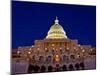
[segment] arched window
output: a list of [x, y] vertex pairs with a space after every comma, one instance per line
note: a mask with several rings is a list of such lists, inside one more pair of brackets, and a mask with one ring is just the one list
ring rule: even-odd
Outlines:
[[44, 61], [44, 57], [42, 56], [40, 56], [39, 59], [40, 62], [43, 62]]
[[49, 55], [46, 59], [47, 62], [51, 62], [52, 61], [52, 57], [50, 56]]
[[75, 56], [74, 55], [70, 55], [71, 60], [72, 59], [75, 59]]
[[68, 62], [69, 58], [69, 57], [65, 55], [63, 55], [63, 61], [66, 61], [67, 60]]
[[71, 71], [74, 70], [73, 65], [71, 63], [69, 66], [69, 70]]
[[45, 66], [41, 66], [41, 72], [45, 72], [46, 71], [46, 67]]
[[41, 68], [37, 65], [35, 65], [34, 68], [34, 72], [36, 72], [37, 73], [40, 69]]
[[84, 70], [85, 67], [84, 62], [81, 62], [80, 65], [80, 67]]
[[48, 72], [52, 72], [53, 71], [53, 67], [52, 66], [48, 66]]
[[34, 72], [33, 69], [34, 71], [34, 66], [30, 64], [28, 68], [28, 73], [30, 73]]
[[66, 61], [66, 55], [63, 55], [63, 61]]
[[79, 70], [79, 64], [77, 62], [75, 65], [76, 70]]
[[53, 49], [52, 52], [53, 56], [55, 53], [55, 51]]
[[60, 52], [62, 55], [62, 49], [60, 47]]
[[55, 71], [60, 71], [60, 66], [61, 65], [57, 64], [56, 65]]
[[61, 57], [59, 55], [55, 55], [54, 58], [55, 62], [57, 62], [61, 61]]
[[32, 59], [35, 60], [35, 55], [34, 56], [33, 54]]
[[66, 65], [63, 65], [62, 68], [63, 71], [66, 71], [67, 69]]

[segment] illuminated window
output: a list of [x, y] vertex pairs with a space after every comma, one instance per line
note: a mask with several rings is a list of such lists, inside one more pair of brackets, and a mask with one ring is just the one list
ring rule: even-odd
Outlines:
[[21, 51], [17, 51], [17, 54], [21, 53], [19, 52]]
[[83, 48], [82, 52], [84, 53], [85, 51]]
[[76, 47], [73, 48], [76, 49]]
[[89, 49], [92, 51], [93, 51], [93, 49]]
[[47, 50], [47, 48], [44, 49]]
[[80, 58], [80, 55], [78, 53], [77, 58]]
[[60, 56], [59, 55], [55, 55], [55, 61], [58, 62], [60, 61]]
[[31, 54], [30, 50], [28, 53], [29, 54]]
[[60, 46], [60, 51], [62, 49]]
[[55, 46], [55, 44], [52, 44], [52, 46]]
[[37, 50], [40, 50], [40, 48], [37, 48]]
[[67, 50], [69, 50], [69, 47], [67, 47]]

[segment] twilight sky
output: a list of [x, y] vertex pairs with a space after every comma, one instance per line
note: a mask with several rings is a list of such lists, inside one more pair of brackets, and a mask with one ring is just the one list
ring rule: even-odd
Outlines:
[[46, 37], [48, 31], [54, 22], [56, 16], [58, 16], [60, 23], [66, 32], [68, 38], [73, 39], [78, 39], [80, 45], [81, 44], [96, 46], [96, 6], [88, 6], [78, 5], [60, 4], [43, 3], [29, 2], [24, 2], [16, 1], [12, 1], [12, 48], [17, 48], [19, 46], [29, 46], [33, 44], [34, 44], [34, 40], [43, 39]]

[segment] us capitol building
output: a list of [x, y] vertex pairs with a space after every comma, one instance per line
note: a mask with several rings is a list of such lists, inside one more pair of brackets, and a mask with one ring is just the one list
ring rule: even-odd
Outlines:
[[59, 23], [59, 21], [57, 17], [56, 18], [55, 23], [53, 24], [47, 34], [46, 38], [45, 38], [42, 40], [35, 40], [35, 44], [31, 46], [25, 46], [16, 48], [18, 49], [12, 50], [12, 73], [34, 73], [49, 72], [66, 71], [80, 70], [84, 70], [95, 69], [96, 67], [96, 48], [91, 46], [92, 45], [82, 45], [78, 44], [78, 40], [74, 39], [76, 40], [69, 39], [66, 34], [66, 33], [63, 28]]

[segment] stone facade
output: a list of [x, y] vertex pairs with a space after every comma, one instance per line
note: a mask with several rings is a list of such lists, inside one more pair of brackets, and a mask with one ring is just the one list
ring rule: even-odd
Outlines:
[[[66, 36], [66, 34], [63, 29], [59, 24], [58, 22], [59, 22], [57, 18], [55, 21], [55, 23], [50, 29], [48, 33], [48, 34], [45, 39], [41, 40], [35, 40], [35, 44], [31, 46], [19, 47], [18, 48], [15, 53], [12, 54], [12, 60], [14, 61], [19, 60], [20, 62], [22, 58], [23, 59], [27, 62], [28, 62], [29, 66], [27, 70], [27, 73], [46, 72], [61, 71], [65, 71], [69, 70], [67, 71], [74, 70], [95, 69], [96, 67], [95, 59], [96, 57], [96, 48], [91, 46], [92, 45], [80, 45], [78, 42], [78, 40], [74, 40], [70, 39]], [[89, 64], [92, 62], [92, 65]]]

